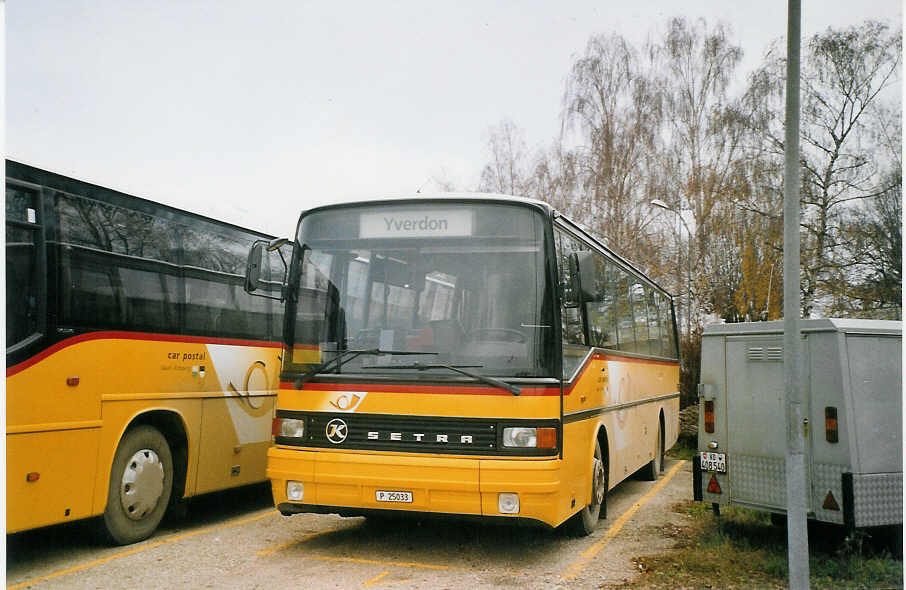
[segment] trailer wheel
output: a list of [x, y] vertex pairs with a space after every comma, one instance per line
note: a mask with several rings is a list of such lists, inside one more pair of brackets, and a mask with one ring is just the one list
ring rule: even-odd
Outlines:
[[144, 425], [128, 431], [118, 446], [111, 470], [106, 509], [103, 515], [104, 531], [109, 542], [120, 545], [138, 542], [150, 536], [158, 526], [166, 510], [171, 496], [173, 480], [173, 466], [172, 455], [166, 439], [156, 428]]
[[604, 502], [608, 487], [609, 458], [603, 456], [599, 442], [596, 440], [594, 455], [592, 463], [591, 483], [592, 483], [590, 504], [583, 508], [565, 523], [565, 531], [574, 536], [586, 536], [591, 534], [597, 527], [603, 502]]
[[646, 465], [642, 468], [641, 475], [643, 480], [648, 481], [656, 481], [662, 471], [664, 453], [663, 448], [663, 434], [660, 424], [657, 429], [657, 436], [655, 440], [654, 453], [654, 458]]

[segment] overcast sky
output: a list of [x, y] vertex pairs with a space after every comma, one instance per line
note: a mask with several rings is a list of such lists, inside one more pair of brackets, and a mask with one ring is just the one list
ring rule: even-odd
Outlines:
[[[741, 75], [754, 68], [772, 40], [780, 39], [786, 31], [786, 0], [640, 0], [627, 2], [610, 0], [408, 2], [196, 1], [9, 0], [6, 5], [6, 157], [274, 234], [290, 235], [301, 209], [345, 199], [415, 193], [421, 186], [433, 191], [433, 176], [473, 189], [487, 157], [487, 128], [509, 118], [522, 130], [530, 147], [548, 145], [558, 132], [563, 88], [570, 66], [592, 34], [618, 32], [637, 44], [662, 30], [667, 19], [675, 15], [727, 22], [746, 55]], [[803, 35], [876, 18], [897, 26], [903, 21], [900, 0], [803, 0]]]

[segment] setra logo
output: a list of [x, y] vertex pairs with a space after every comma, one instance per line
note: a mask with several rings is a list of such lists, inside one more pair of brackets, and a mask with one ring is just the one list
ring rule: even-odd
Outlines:
[[348, 427], [344, 420], [340, 419], [332, 419], [326, 426], [326, 436], [329, 441], [334, 444], [340, 444], [346, 440], [348, 432]]

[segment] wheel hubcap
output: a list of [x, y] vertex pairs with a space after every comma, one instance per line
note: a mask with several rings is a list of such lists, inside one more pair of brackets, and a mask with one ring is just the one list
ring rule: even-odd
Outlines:
[[603, 500], [605, 491], [604, 465], [600, 458], [596, 457], [595, 456], [593, 464], [593, 488], [592, 490], [593, 504], [601, 504]]
[[131, 520], [140, 520], [153, 511], [162, 495], [164, 480], [164, 469], [159, 457], [152, 449], [142, 449], [134, 454], [128, 462], [124, 471], [120, 487], [120, 500], [125, 513]]

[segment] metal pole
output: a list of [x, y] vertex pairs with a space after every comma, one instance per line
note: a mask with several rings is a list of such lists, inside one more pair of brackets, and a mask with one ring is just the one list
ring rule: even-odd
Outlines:
[[784, 275], [783, 279], [784, 305], [784, 375], [788, 440], [786, 460], [788, 556], [790, 590], [809, 589], [809, 558], [807, 524], [807, 491], [805, 453], [806, 423], [802, 411], [801, 377], [800, 294], [800, 184], [799, 145], [801, 0], [788, 0], [788, 30], [785, 138], [784, 205]]

